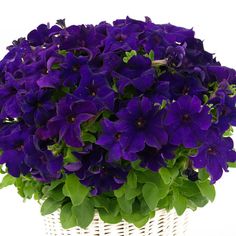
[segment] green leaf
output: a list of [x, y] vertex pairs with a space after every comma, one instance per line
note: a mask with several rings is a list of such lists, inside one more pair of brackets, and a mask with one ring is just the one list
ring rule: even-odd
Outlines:
[[58, 186], [57, 187], [50, 191], [48, 191], [47, 196], [51, 197], [52, 198], [56, 201], [62, 201], [65, 197], [65, 196], [62, 191], [62, 188], [63, 184], [62, 184]]
[[236, 168], [236, 162], [229, 162], [227, 163], [230, 168]]
[[196, 195], [193, 196], [188, 198], [190, 202], [191, 202], [197, 206], [198, 207], [204, 207], [208, 202], [207, 198], [203, 196], [200, 194]]
[[66, 56], [68, 52], [65, 50], [58, 50], [58, 54], [64, 56]]
[[64, 190], [63, 191], [64, 194], [66, 194], [66, 196], [70, 197], [71, 200], [74, 207], [75, 206], [80, 205], [84, 200], [86, 196], [87, 196], [89, 192], [89, 188], [86, 187], [80, 183], [78, 178], [75, 174], [71, 174], [66, 176], [65, 186], [66, 186]]
[[199, 179], [202, 181], [204, 181], [208, 179], [209, 177], [209, 175], [205, 168], [201, 168], [200, 170], [199, 168], [198, 175]]
[[125, 193], [125, 198], [128, 200], [130, 200], [141, 194], [141, 188], [139, 187], [140, 188], [135, 188], [127, 187]]
[[152, 49], [149, 53], [149, 57], [151, 61], [154, 61], [154, 51]]
[[72, 152], [71, 148], [67, 148], [65, 157], [64, 158], [64, 162], [67, 163], [71, 163], [79, 161], [78, 160], [72, 153]]
[[125, 55], [127, 56], [123, 57], [123, 62], [128, 63], [128, 62], [133, 56], [137, 55], [137, 52], [134, 50], [129, 51], [131, 52], [125, 52]]
[[4, 188], [15, 183], [16, 179], [16, 178], [8, 174], [4, 176], [0, 184], [0, 189]]
[[146, 172], [144, 171], [148, 170], [140, 166], [140, 164], [141, 160], [137, 160], [132, 162], [131, 161], [131, 165], [133, 169], [141, 172]]
[[118, 203], [120, 208], [125, 212], [129, 214], [133, 213], [132, 212], [132, 208], [133, 200], [135, 199], [128, 200], [124, 197], [126, 196], [122, 196], [121, 198], [117, 198]]
[[128, 175], [127, 178], [127, 183], [128, 187], [132, 188], [136, 188], [137, 186], [137, 177], [134, 171], [132, 170], [131, 170]]
[[234, 131], [233, 127], [231, 125], [228, 130], [227, 129], [223, 135], [225, 137], [231, 137], [233, 135]]
[[157, 204], [160, 199], [160, 195], [158, 189], [156, 185], [152, 183], [148, 183], [144, 184], [144, 185], [142, 189], [143, 197], [148, 206], [150, 210], [154, 210], [157, 206]]
[[76, 221], [77, 225], [84, 229], [91, 223], [94, 217], [94, 208], [93, 201], [88, 198], [85, 198], [82, 204], [81, 204], [77, 206], [73, 206], [72, 208], [72, 212], [76, 219]]
[[205, 180], [204, 182], [198, 181], [196, 183], [202, 195], [204, 196], [212, 202], [214, 201], [215, 197], [215, 188], [213, 184], [211, 184], [209, 180]]
[[170, 184], [172, 180], [172, 176], [168, 169], [164, 167], [162, 167], [161, 169], [160, 167], [159, 173], [165, 184]]
[[25, 182], [23, 190], [25, 198], [29, 198], [28, 199], [32, 198], [33, 195], [35, 191], [34, 186], [35, 185], [31, 182]]
[[72, 205], [70, 202], [66, 204], [62, 207], [60, 215], [60, 220], [61, 224], [64, 229], [68, 229], [76, 226], [77, 224], [75, 216], [72, 213]]
[[137, 228], [141, 228], [142, 227], [148, 222], [149, 218], [149, 216], [144, 216], [143, 219], [142, 219], [138, 221], [134, 221], [133, 223]]
[[125, 193], [126, 189], [126, 184], [123, 184], [119, 189], [115, 190], [114, 191], [114, 195], [118, 198], [122, 197]]
[[96, 142], [96, 138], [93, 134], [85, 132], [82, 132], [81, 139], [82, 137], [83, 142], [87, 142], [94, 143]]
[[102, 220], [106, 223], [113, 224], [119, 223], [122, 219], [121, 215], [119, 214], [118, 214], [115, 216], [109, 213], [105, 210], [101, 208], [99, 210], [98, 208], [99, 215]]
[[190, 197], [194, 196], [195, 195], [200, 194], [200, 192], [195, 182], [194, 182], [187, 180], [183, 180], [182, 184], [179, 187], [180, 190], [181, 188], [181, 194], [187, 197], [187, 198]]
[[154, 172], [147, 170], [149, 171], [142, 172], [138, 172], [137, 174], [138, 178], [138, 182], [145, 184], [146, 183], [151, 183], [156, 185], [158, 189], [159, 196], [157, 197], [160, 199], [164, 198], [168, 193], [169, 191], [169, 186], [165, 184], [160, 176], [160, 174], [156, 172]]
[[58, 209], [61, 205], [61, 202], [55, 201], [55, 200], [51, 198], [47, 198], [49, 199], [46, 199], [43, 203], [41, 207], [41, 214], [44, 216], [52, 213]]
[[173, 205], [176, 211], [179, 216], [183, 214], [187, 207], [187, 199], [181, 194], [180, 194], [178, 190], [174, 190], [173, 193]]
[[97, 208], [101, 208], [103, 209], [108, 213], [114, 216], [116, 216], [119, 212], [119, 208], [118, 203], [116, 199], [110, 199], [105, 196], [104, 196], [100, 195], [102, 196], [97, 196], [92, 198], [94, 203], [94, 206]]

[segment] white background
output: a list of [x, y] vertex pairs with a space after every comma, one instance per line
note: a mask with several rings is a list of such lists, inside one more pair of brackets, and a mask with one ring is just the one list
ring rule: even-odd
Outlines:
[[[193, 1], [175, 0], [147, 0], [143, 1], [133, 0], [119, 0], [115, 1], [111, 0], [69, 0], [65, 1], [61, 0], [33, 0], [29, 1], [23, 0], [0, 0], [0, 57], [2, 58], [6, 51], [5, 49], [13, 40], [26, 35], [31, 30], [41, 23], [55, 23], [57, 19], [66, 18], [67, 25], [74, 24], [82, 24], [97, 23], [103, 20], [110, 22], [118, 18], [123, 18], [128, 15], [132, 18], [143, 20], [145, 16], [150, 16], [155, 23], [170, 23], [189, 28], [193, 27], [196, 32], [197, 37], [205, 40], [205, 47], [209, 52], [214, 52], [223, 65], [236, 68], [236, 8], [234, 4], [234, 0], [215, 1], [211, 0], [197, 0]], [[230, 173], [225, 173], [222, 179], [216, 184], [217, 196], [215, 202], [192, 214], [190, 224], [189, 231], [187, 236], [236, 236], [236, 169], [232, 169]], [[44, 236], [43, 229], [43, 220], [40, 216], [38, 204], [32, 201], [23, 203], [21, 198], [17, 194], [13, 187], [0, 191], [0, 236]]]

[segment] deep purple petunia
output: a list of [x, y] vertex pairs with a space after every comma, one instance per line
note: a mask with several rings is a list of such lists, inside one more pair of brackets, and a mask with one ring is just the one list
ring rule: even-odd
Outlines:
[[103, 119], [101, 123], [103, 131], [101, 135], [98, 138], [96, 142], [96, 144], [101, 146], [107, 150], [108, 152], [108, 161], [115, 161], [120, 160], [121, 156], [122, 158], [123, 152], [122, 147], [120, 141], [121, 134], [119, 130], [116, 128], [116, 124], [108, 119]]
[[126, 178], [129, 170], [116, 164], [108, 163], [105, 160], [105, 150], [97, 146], [91, 146], [82, 152], [73, 152], [76, 158], [78, 158], [78, 162], [75, 162], [67, 165], [65, 168], [68, 172], [73, 172], [77, 175], [83, 185], [91, 187], [91, 195], [98, 195], [102, 193], [117, 189], [123, 185], [126, 180]]
[[113, 72], [113, 77], [118, 78], [118, 83], [117, 81], [119, 92], [123, 93], [124, 89], [129, 85], [132, 85], [137, 89], [142, 92], [143, 92], [150, 88], [153, 84], [155, 80], [156, 76], [155, 70], [151, 65], [151, 61], [149, 58], [139, 55], [135, 56], [133, 56], [128, 62], [127, 64], [123, 64], [118, 70]]
[[228, 167], [227, 162], [235, 162], [236, 160], [236, 153], [233, 149], [233, 142], [231, 138], [222, 138], [222, 136], [215, 130], [211, 129], [208, 133], [207, 137], [204, 143], [199, 147], [198, 152], [196, 155], [191, 157], [191, 159], [195, 168], [202, 168], [206, 167], [207, 170], [211, 176], [211, 183], [215, 183], [222, 175], [224, 169], [224, 171], [228, 171]]
[[[159, 149], [163, 145], [167, 143], [168, 136], [165, 130], [162, 125], [163, 112], [158, 109], [158, 106], [154, 106], [154, 105], [149, 99], [145, 97], [141, 98], [136, 97], [128, 102], [127, 107], [120, 110], [117, 114], [119, 119], [116, 123], [116, 126], [120, 133], [121, 133], [120, 142], [125, 153], [135, 153], [143, 150], [146, 144], [150, 146]], [[129, 157], [125, 155], [124, 158], [126, 159]]]
[[8, 131], [12, 130], [11, 131], [11, 133], [6, 133], [6, 130], [1, 133], [0, 142], [0, 147], [3, 152], [0, 157], [0, 164], [4, 164], [5, 163], [8, 170], [8, 173], [15, 177], [19, 177], [21, 173], [22, 174], [24, 175], [30, 172], [30, 167], [26, 164], [25, 160], [25, 156], [24, 149], [25, 141], [30, 134], [30, 132], [26, 127], [22, 127], [16, 126], [18, 127], [9, 127]]
[[168, 64], [171, 66], [176, 67], [180, 67], [183, 63], [186, 52], [185, 54], [186, 45], [187, 46], [185, 42], [183, 45], [177, 45], [176, 47], [172, 46], [168, 46], [166, 50], [166, 55]]
[[190, 148], [197, 147], [202, 140], [204, 136], [206, 130], [210, 127], [212, 118], [209, 113], [209, 109], [207, 106], [201, 105], [201, 101], [198, 97], [194, 96], [185, 95], [180, 97], [177, 101], [173, 103], [168, 107], [166, 116], [164, 122], [168, 126], [169, 134], [169, 142], [174, 145], [178, 145], [183, 144], [186, 148]]
[[92, 73], [92, 71], [86, 66], [84, 66], [81, 70], [81, 80], [78, 87], [74, 93], [79, 99], [84, 99], [93, 101], [96, 105], [99, 111], [100, 110], [104, 109], [108, 109], [112, 110], [114, 106], [114, 99], [115, 95], [109, 84], [108, 80], [105, 75], [100, 73], [96, 74]]
[[80, 147], [84, 145], [81, 139], [81, 133], [80, 124], [94, 117], [97, 111], [95, 104], [90, 101], [78, 100], [72, 96], [67, 96], [60, 100], [60, 101], [57, 105], [57, 115], [49, 120], [47, 124], [47, 128], [38, 129], [37, 135], [42, 139], [45, 139], [57, 136], [59, 137], [59, 140], [64, 140], [66, 144], [75, 147]]
[[24, 99], [21, 100], [21, 109], [23, 112], [23, 116], [22, 116], [24, 120], [27, 124], [32, 125], [40, 126], [46, 124], [46, 123], [51, 117], [55, 115], [55, 105], [51, 100], [51, 93], [48, 91], [42, 90], [38, 90], [40, 91], [31, 91], [25, 95]]
[[140, 166], [145, 167], [143, 168], [148, 168], [153, 171], [157, 171], [162, 167], [166, 166], [166, 164], [165, 160], [168, 159], [173, 159], [175, 156], [174, 151], [176, 150], [176, 146], [170, 145], [166, 145], [164, 146], [160, 149], [154, 148], [146, 145], [144, 150], [141, 150], [143, 151], [137, 153], [137, 157], [141, 160]]
[[56, 156], [53, 155], [51, 151], [47, 150], [47, 146], [48, 142], [45, 142], [38, 140], [36, 136], [30, 136], [25, 143], [24, 150], [26, 155], [25, 156], [25, 162], [31, 169], [31, 173], [33, 177], [42, 182], [49, 182], [55, 179], [57, 179], [61, 177], [61, 172], [60, 172], [63, 166], [63, 157], [62, 155]]

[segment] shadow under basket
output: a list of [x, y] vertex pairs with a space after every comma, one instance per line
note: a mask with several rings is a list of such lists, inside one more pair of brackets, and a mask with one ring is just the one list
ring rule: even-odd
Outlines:
[[155, 216], [148, 221], [144, 227], [140, 228], [136, 228], [133, 224], [123, 221], [117, 224], [108, 224], [103, 222], [100, 218], [98, 214], [96, 213], [93, 220], [89, 226], [85, 229], [81, 229], [80, 227], [76, 227], [66, 230], [61, 227], [60, 220], [60, 213], [56, 212], [45, 217], [44, 219], [45, 229], [46, 235], [51, 236], [74, 236], [78, 235], [97, 236], [182, 236], [186, 235], [186, 233], [189, 213], [188, 209], [182, 216], [179, 217], [174, 210], [167, 212], [164, 210], [157, 210]]

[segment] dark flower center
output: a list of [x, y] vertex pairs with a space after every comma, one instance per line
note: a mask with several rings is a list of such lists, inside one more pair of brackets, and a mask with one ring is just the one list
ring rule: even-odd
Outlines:
[[146, 123], [144, 119], [142, 118], [144, 117], [141, 117], [137, 119], [136, 124], [139, 128], [140, 128], [144, 127], [145, 123]]
[[215, 147], [209, 147], [207, 151], [208, 154], [212, 155], [216, 155], [216, 151]]
[[127, 37], [127, 36], [121, 33], [122, 34], [117, 34], [115, 37], [116, 41], [121, 42], [123, 42]]
[[97, 91], [95, 87], [94, 86], [90, 86], [89, 88], [89, 92], [91, 96], [95, 97], [97, 95]]
[[120, 134], [119, 132], [115, 134], [115, 137], [116, 141], [119, 141], [121, 136], [121, 132]]
[[191, 119], [190, 115], [188, 114], [184, 114], [182, 118], [183, 121], [186, 122], [190, 121]]
[[183, 94], [186, 95], [188, 94], [190, 89], [188, 88], [190, 87], [184, 86], [183, 90], [182, 91]]
[[18, 151], [22, 151], [24, 147], [24, 146], [21, 142], [20, 144], [16, 145], [15, 149]]
[[76, 118], [75, 117], [74, 115], [71, 115], [67, 117], [68, 122], [70, 123], [74, 123]]

